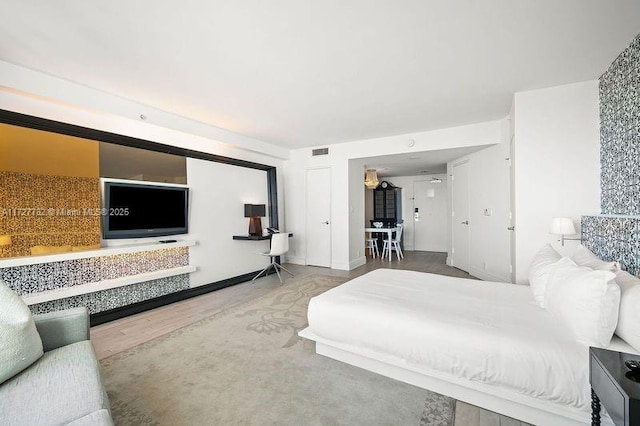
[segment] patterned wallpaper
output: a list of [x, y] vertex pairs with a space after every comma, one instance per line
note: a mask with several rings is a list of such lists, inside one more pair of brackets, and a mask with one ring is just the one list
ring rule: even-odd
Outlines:
[[0, 257], [29, 256], [31, 247], [40, 245], [47, 246], [88, 246], [100, 243], [100, 203], [99, 178], [81, 177], [57, 176], [0, 171], [0, 235], [11, 234], [11, 245], [3, 247], [0, 253]]
[[600, 258], [606, 261], [616, 261], [620, 263], [623, 270], [635, 275], [640, 271], [640, 218], [620, 216], [583, 216], [581, 220], [582, 244], [593, 252]]
[[[188, 247], [180, 247], [114, 255], [4, 268], [0, 268], [0, 278], [20, 295], [34, 294], [44, 291], [83, 285], [89, 283], [189, 265], [189, 254]], [[50, 310], [56, 310], [74, 306], [87, 306], [94, 313], [130, 304], [189, 288], [189, 274], [170, 277], [103, 291], [35, 305], [34, 311], [40, 313]]]
[[140, 283], [124, 287], [115, 288], [93, 293], [76, 296], [37, 304], [30, 306], [31, 311], [35, 314], [45, 313], [82, 306], [87, 307], [90, 313], [92, 314], [128, 305], [184, 290], [189, 289], [189, 273]]
[[601, 199], [601, 216], [583, 216], [581, 222], [583, 244], [601, 258], [607, 261], [618, 261], [623, 269], [635, 275], [640, 272], [640, 84], [640, 34], [615, 60], [599, 80], [600, 113]]
[[640, 35], [638, 35], [628, 48], [621, 53], [601, 77], [599, 83], [600, 98], [601, 142], [601, 214], [640, 215]]
[[[132, 164], [137, 174], [159, 175], [157, 164], [163, 157], [165, 163], [170, 160], [178, 174], [186, 179], [186, 158], [178, 157], [110, 144], [12, 125], [0, 124], [0, 236], [10, 235], [10, 245], [0, 246], [0, 257], [30, 256], [33, 246], [70, 246], [80, 250], [100, 244], [101, 229], [100, 164], [117, 170], [122, 167], [123, 156], [136, 157]], [[96, 282], [189, 265], [189, 250], [185, 247], [46, 263], [0, 269], [0, 278], [21, 295], [35, 294], [40, 292], [84, 285]], [[187, 289], [190, 284], [189, 274], [184, 274], [38, 304], [31, 306], [33, 312], [40, 313], [84, 305], [93, 313], [101, 312]], [[145, 153], [146, 162], [140, 163], [137, 152]], [[99, 158], [102, 151], [108, 158]]]

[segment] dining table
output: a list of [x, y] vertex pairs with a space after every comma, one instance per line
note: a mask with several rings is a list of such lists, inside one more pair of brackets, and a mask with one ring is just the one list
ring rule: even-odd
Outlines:
[[398, 231], [398, 227], [389, 228], [381, 227], [379, 228], [375, 227], [371, 227], [369, 228], [365, 228], [365, 232], [367, 232], [371, 234], [376, 233], [386, 233], [388, 238], [386, 239], [389, 241], [388, 248], [389, 246], [388, 255], [388, 260], [391, 261], [392, 259], [392, 255], [390, 247], [391, 247], [391, 242], [393, 233]]

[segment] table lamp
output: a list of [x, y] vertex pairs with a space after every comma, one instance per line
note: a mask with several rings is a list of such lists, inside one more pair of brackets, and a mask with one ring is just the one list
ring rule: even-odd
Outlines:
[[567, 238], [566, 235], [576, 235], [576, 230], [572, 218], [568, 217], [553, 217], [550, 228], [550, 233], [562, 236], [561, 237], [561, 244], [563, 247], [566, 240], [580, 240], [575, 238]]
[[261, 217], [266, 216], [266, 206], [263, 204], [244, 204], [244, 216], [249, 218], [249, 235], [254, 236], [262, 236], [263, 230], [262, 232]]

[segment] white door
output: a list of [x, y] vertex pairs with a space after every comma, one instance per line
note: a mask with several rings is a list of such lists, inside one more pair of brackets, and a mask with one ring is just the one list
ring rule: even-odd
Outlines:
[[468, 272], [470, 268], [470, 233], [469, 210], [469, 175], [468, 171], [469, 163], [467, 161], [453, 165], [452, 183], [452, 266]]
[[447, 202], [446, 181], [444, 180], [440, 183], [430, 183], [430, 181], [418, 181], [413, 183], [414, 205], [414, 250], [419, 251], [447, 252]]
[[306, 179], [306, 264], [316, 266], [327, 267], [331, 267], [331, 221], [330, 217], [331, 207], [331, 172], [330, 168], [320, 168], [316, 169], [308, 169]]

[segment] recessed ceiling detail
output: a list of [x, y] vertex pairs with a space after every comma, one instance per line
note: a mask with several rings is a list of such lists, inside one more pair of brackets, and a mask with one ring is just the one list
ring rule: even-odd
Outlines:
[[414, 176], [428, 174], [439, 174], [446, 173], [446, 167], [447, 163], [458, 159], [464, 156], [488, 147], [489, 145], [478, 146], [437, 150], [420, 152], [419, 160], [412, 159], [405, 154], [398, 154], [373, 157], [362, 159], [365, 163], [367, 169], [375, 169], [379, 178], [402, 176]]

